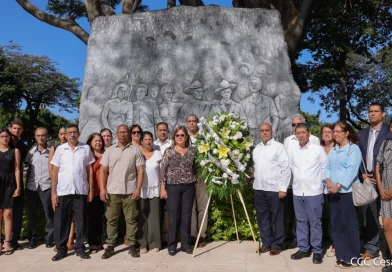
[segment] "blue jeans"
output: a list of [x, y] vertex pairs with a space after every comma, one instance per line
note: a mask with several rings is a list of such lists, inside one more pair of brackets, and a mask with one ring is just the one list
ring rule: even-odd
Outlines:
[[323, 205], [324, 201], [323, 194], [314, 196], [294, 196], [294, 206], [297, 225], [297, 244], [300, 251], [305, 252], [309, 252], [311, 244], [313, 249], [313, 253], [322, 254], [322, 217]]

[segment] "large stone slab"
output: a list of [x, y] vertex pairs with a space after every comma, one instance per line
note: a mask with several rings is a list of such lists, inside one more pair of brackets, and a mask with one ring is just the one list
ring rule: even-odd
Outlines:
[[165, 10], [107, 17], [100, 17], [94, 20], [89, 41], [80, 111], [81, 140], [85, 141], [88, 135], [105, 127], [116, 130], [117, 125], [137, 123], [145, 130], [153, 132], [156, 124], [161, 121], [168, 122], [171, 131], [175, 127], [185, 123], [185, 119], [190, 113], [201, 117], [221, 110], [235, 113], [239, 117], [247, 119], [253, 134], [258, 138], [258, 125], [263, 122], [271, 122], [279, 140], [291, 134], [291, 116], [297, 112], [300, 98], [300, 91], [292, 76], [279, 13], [273, 10], [221, 8], [212, 6], [204, 7], [186, 7], [182, 6]]

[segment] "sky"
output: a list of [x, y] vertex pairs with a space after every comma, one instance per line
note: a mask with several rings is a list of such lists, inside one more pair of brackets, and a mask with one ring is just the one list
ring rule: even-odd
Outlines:
[[[83, 81], [84, 68], [86, 60], [87, 46], [71, 33], [67, 31], [54, 27], [40, 21], [26, 12], [14, 1], [8, 0], [3, 2], [0, 11], [0, 44], [4, 45], [11, 41], [22, 46], [24, 53], [34, 55], [46, 55], [57, 63], [60, 71], [72, 78], [76, 77]], [[332, 117], [328, 117], [326, 112], [320, 109], [319, 100], [315, 95], [311, 95], [315, 100], [315, 104], [308, 101], [309, 94], [303, 94], [301, 98], [301, 110], [308, 113], [316, 113], [321, 110], [321, 120], [333, 122], [337, 119], [337, 114], [333, 114]], [[157, 10], [166, 8], [167, 0], [143, 0], [143, 4], [149, 6], [150, 10]], [[204, 0], [205, 5], [214, 4], [226, 7], [232, 7], [232, 0]], [[74, 119], [78, 118], [78, 113], [70, 114], [64, 111], [60, 112], [56, 109], [50, 109], [55, 113], [70, 119]], [[44, 10], [48, 0], [30, 0], [30, 2]], [[85, 18], [77, 22], [88, 32], [90, 31], [89, 24]], [[303, 55], [300, 61], [306, 61], [308, 57]], [[116, 12], [120, 13], [121, 4]]]

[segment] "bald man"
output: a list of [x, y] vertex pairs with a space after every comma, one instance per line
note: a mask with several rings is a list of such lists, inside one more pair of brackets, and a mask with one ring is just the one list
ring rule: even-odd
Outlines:
[[282, 250], [282, 246], [284, 239], [284, 212], [286, 192], [290, 182], [291, 174], [288, 157], [284, 145], [274, 140], [272, 136], [273, 134], [272, 126], [268, 123], [262, 123], [259, 127], [259, 133], [261, 141], [253, 150], [254, 172], [254, 182], [253, 184], [255, 205], [256, 209], [257, 221], [262, 242], [262, 247], [258, 249], [260, 253], [265, 253], [270, 252], [271, 256], [279, 255]]

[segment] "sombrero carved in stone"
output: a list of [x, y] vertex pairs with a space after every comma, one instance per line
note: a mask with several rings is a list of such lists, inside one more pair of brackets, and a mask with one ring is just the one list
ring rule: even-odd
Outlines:
[[248, 68], [248, 75], [252, 75], [254, 71], [254, 66], [248, 63], [244, 62], [240, 62], [238, 65], [238, 68], [242, 68], [240, 67], [244, 66]]
[[208, 87], [203, 85], [200, 81], [197, 80], [193, 82], [192, 83], [189, 87], [186, 87], [183, 91], [185, 94], [192, 95], [192, 93], [194, 90], [202, 88], [204, 93], [208, 88]]
[[237, 85], [236, 83], [230, 83], [230, 82], [226, 80], [222, 80], [219, 85], [220, 86], [219, 88], [215, 90], [215, 94], [218, 95], [220, 95], [220, 92], [229, 88], [233, 91], [234, 90], [236, 89]]

